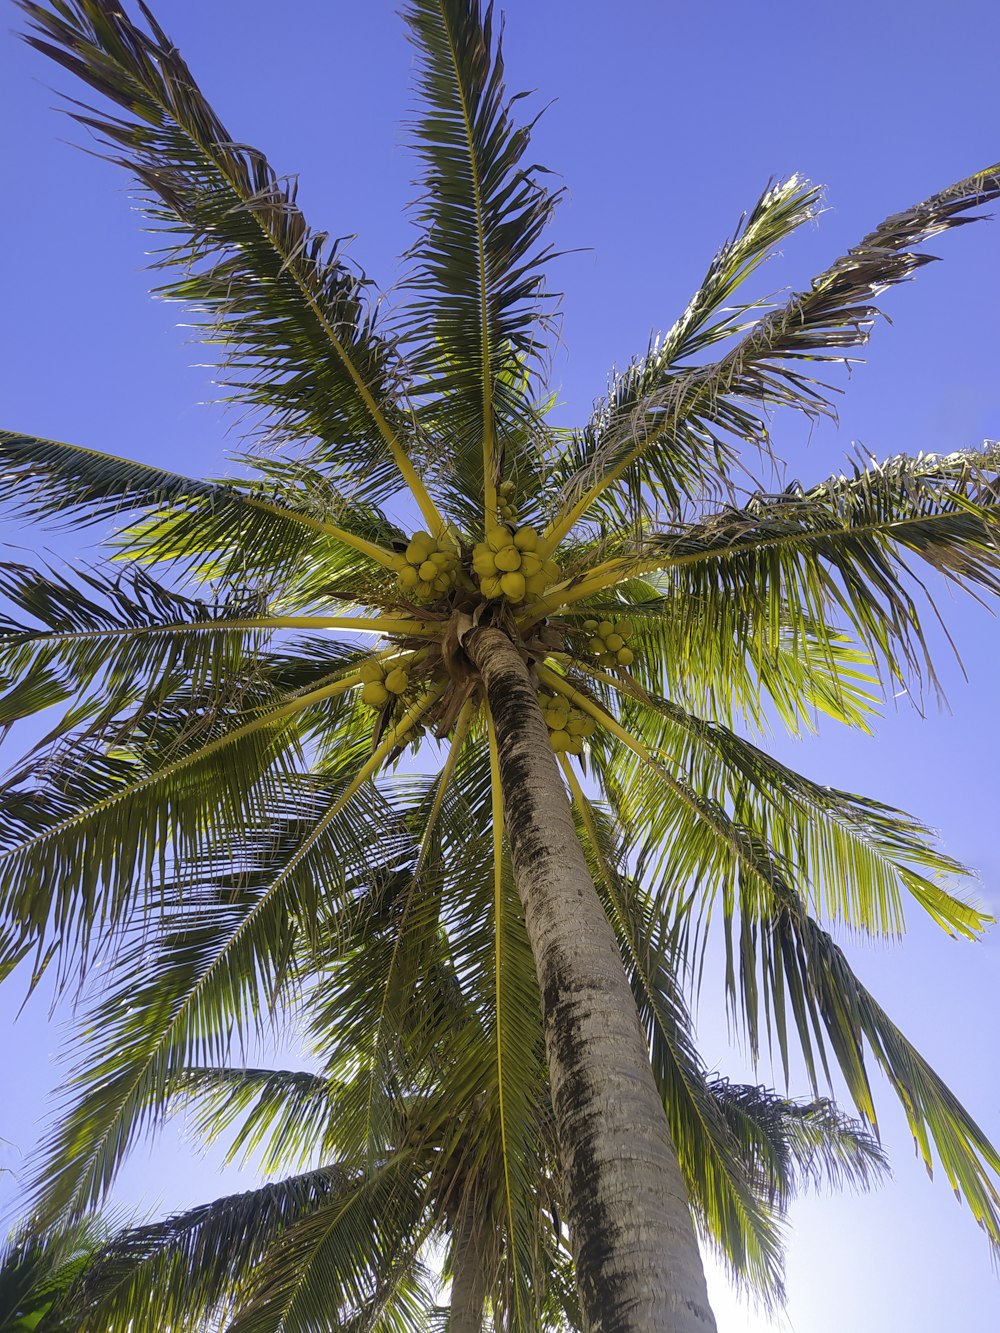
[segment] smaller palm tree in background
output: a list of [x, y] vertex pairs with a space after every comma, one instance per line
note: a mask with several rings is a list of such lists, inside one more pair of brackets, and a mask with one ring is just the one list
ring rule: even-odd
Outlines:
[[[221, 1325], [241, 1333], [274, 1326], [277, 1309], [284, 1327], [448, 1329], [450, 1333], [480, 1333], [491, 1308], [501, 1324], [505, 1258], [511, 1247], [497, 1174], [502, 1165], [489, 1114], [461, 1126], [441, 1124], [438, 1108], [449, 1092], [412, 1099], [398, 1125], [389, 1153], [364, 1165], [346, 1130], [371, 1071], [364, 1069], [353, 1085], [319, 1074], [288, 1070], [201, 1068], [181, 1079], [176, 1099], [194, 1113], [196, 1135], [208, 1142], [229, 1138], [229, 1155], [295, 1173], [275, 1183], [199, 1206], [160, 1222], [122, 1230], [96, 1253], [70, 1293], [75, 1329], [144, 1331]], [[704, 1103], [730, 1128], [750, 1208], [773, 1229], [775, 1273], [780, 1262], [780, 1234], [790, 1201], [802, 1188], [824, 1182], [866, 1188], [884, 1172], [886, 1160], [874, 1139], [825, 1101], [797, 1104], [760, 1088], [707, 1079], [701, 1070], [694, 1072]], [[542, 1126], [538, 1138], [550, 1148], [535, 1158], [538, 1256], [531, 1326], [539, 1332], [582, 1329], [563, 1226], [551, 1129]], [[691, 1175], [696, 1216], [737, 1279], [770, 1304], [781, 1293], [772, 1277], [748, 1266], [745, 1248], [727, 1251], [696, 1163]], [[447, 1306], [436, 1305], [435, 1252], [443, 1257], [443, 1276], [450, 1280]]]

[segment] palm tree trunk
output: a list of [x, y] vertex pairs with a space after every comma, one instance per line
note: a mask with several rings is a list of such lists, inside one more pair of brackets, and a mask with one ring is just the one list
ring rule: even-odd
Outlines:
[[472, 1204], [463, 1208], [455, 1224], [448, 1333], [482, 1333], [484, 1307], [489, 1286], [487, 1264], [487, 1237], [484, 1233], [482, 1219], [478, 1214], [474, 1198]]
[[467, 631], [462, 644], [481, 674], [497, 734], [506, 823], [514, 871], [539, 980], [547, 1054], [567, 1212], [587, 1333], [714, 1333], [716, 1326], [711, 1312], [684, 1181], [650, 1068], [648, 1050], [614, 936], [589, 874], [534, 689], [522, 658], [506, 633], [490, 626]]

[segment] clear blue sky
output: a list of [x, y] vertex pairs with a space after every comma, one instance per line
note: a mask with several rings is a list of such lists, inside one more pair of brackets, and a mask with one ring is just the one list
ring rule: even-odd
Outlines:
[[[828, 213], [770, 268], [769, 286], [800, 285], [887, 214], [1000, 157], [995, 85], [1000, 18], [991, 3], [914, 4], [845, 0], [837, 4], [564, 0], [508, 0], [507, 72], [511, 87], [538, 89], [537, 104], [556, 99], [535, 133], [535, 157], [561, 174], [569, 191], [551, 233], [556, 248], [588, 247], [553, 266], [553, 286], [564, 291], [564, 342], [553, 362], [565, 420], [582, 420], [613, 362], [622, 363], [679, 313], [711, 254], [769, 178], [799, 171], [828, 186]], [[6, 180], [0, 239], [4, 319], [0, 424], [202, 473], [222, 473], [234, 422], [204, 403], [214, 395], [197, 346], [185, 345], [178, 309], [147, 300], [143, 237], [118, 173], [60, 143], [72, 130], [48, 110], [61, 75], [4, 34], [0, 50], [0, 107]], [[280, 170], [301, 174], [301, 200], [314, 225], [357, 237], [352, 254], [383, 287], [397, 280], [415, 164], [401, 146], [411, 56], [392, 0], [160, 0], [156, 9], [236, 138], [262, 146]], [[914, 1333], [995, 1333], [1000, 1301], [985, 1242], [940, 1178], [927, 1182], [887, 1088], [879, 1104], [897, 1178], [875, 1196], [809, 1199], [793, 1211], [787, 1323], [799, 1333], [879, 1333], [890, 1326]], [[968, 446], [1000, 433], [996, 370], [1000, 340], [1000, 223], [984, 223], [939, 239], [932, 248], [945, 260], [885, 300], [894, 323], [877, 329], [868, 360], [847, 382], [839, 431], [784, 425], [777, 437], [793, 473], [806, 483], [829, 473], [857, 440], [877, 454]], [[903, 698], [872, 741], [826, 729], [816, 741], [774, 743], [809, 774], [901, 804], [939, 828], [947, 850], [981, 870], [984, 901], [1000, 908], [996, 796], [1000, 728], [995, 703], [1000, 622], [945, 593], [940, 601], [961, 648], [969, 680], [943, 656], [951, 710], [918, 716]], [[938, 936], [911, 912], [911, 935], [899, 948], [848, 945], [861, 976], [998, 1142], [1000, 1138], [1000, 1065], [995, 1018], [1000, 982], [998, 935], [975, 947]], [[49, 1061], [58, 1041], [43, 1004], [34, 1004], [5, 1032], [0, 1136], [26, 1150], [56, 1074]], [[165, 1153], [128, 1171], [126, 1194], [181, 1207], [228, 1187], [204, 1163], [191, 1162], [174, 1134]], [[700, 1045], [709, 1063], [739, 1074], [716, 996], [706, 993], [699, 1016]], [[771, 1328], [716, 1284], [713, 1293], [722, 1333]]]

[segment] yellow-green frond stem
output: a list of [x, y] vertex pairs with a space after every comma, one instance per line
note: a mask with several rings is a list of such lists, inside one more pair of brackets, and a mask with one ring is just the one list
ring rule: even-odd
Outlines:
[[[282, 260], [284, 269], [292, 278], [354, 385], [379, 434], [388, 448], [399, 472], [425, 518], [435, 533], [444, 531], [444, 521], [414, 468], [411, 460], [378, 405], [369, 387], [313, 291], [304, 278], [298, 262], [298, 256], [287, 251], [274, 228], [267, 226], [258, 209], [250, 207], [248, 212]], [[198, 147], [206, 154], [220, 172], [239, 193], [239, 184], [233, 181], [223, 156], [212, 152], [210, 145], [199, 143]], [[172, 118], [175, 110], [157, 98], [165, 114]], [[154, 96], [151, 88], [145, 91]]]
[[564, 653], [554, 653], [549, 655], [554, 659], [572, 662], [574, 669], [611, 688], [622, 694], [641, 702], [645, 702], [642, 690], [630, 680], [601, 669], [599, 665], [592, 663], [588, 663]]
[[[265, 629], [287, 630], [334, 629], [369, 634], [416, 637], [440, 637], [440, 628], [427, 622], [405, 618], [314, 615], [316, 616], [282, 616], [264, 617], [228, 622], [205, 622], [176, 627], [178, 631], [185, 629], [199, 630], [216, 628], [242, 630]], [[154, 632], [159, 633], [174, 628], [156, 626], [147, 631], [128, 631], [129, 633]]]
[[456, 89], [460, 100], [475, 212], [476, 259], [478, 271], [478, 289], [482, 386], [483, 435], [482, 446], [484, 498], [484, 518], [487, 529], [497, 521], [497, 506], [492, 369], [493, 353], [491, 337], [483, 191], [479, 157], [468, 94], [451, 25], [445, 20], [444, 25], [447, 35]]
[[440, 815], [444, 799], [451, 781], [477, 705], [473, 699], [468, 699], [462, 708], [455, 725], [454, 733], [447, 758], [439, 776], [437, 788], [422, 836], [413, 878], [418, 879], [428, 855], [433, 833]]
[[387, 569], [394, 569], [394, 557], [392, 552], [328, 522], [300, 512], [278, 506], [250, 497], [242, 497], [243, 501], [258, 509], [275, 514], [280, 517], [317, 530], [366, 556]]
[[499, 507], [497, 487], [492, 475], [492, 464], [489, 460], [492, 453], [492, 441], [487, 445], [487, 435], [492, 432], [484, 432], [484, 444], [483, 448], [485, 477], [484, 484], [484, 528], [488, 531], [497, 524], [499, 517]]
[[[666, 552], [638, 559], [618, 558], [595, 567], [577, 584], [566, 583], [564, 596], [557, 589], [529, 609], [530, 623], [563, 607], [628, 579], [635, 579], [681, 567], [725, 560], [731, 548], [714, 547], [706, 550], [670, 554]], [[796, 530], [773, 535], [755, 537], [751, 547], [740, 546], [731, 549], [738, 555], [750, 548], [754, 553], [790, 546], [807, 547], [812, 544], [834, 540], [839, 536], [852, 539], [883, 536], [891, 540], [895, 532], [938, 521], [954, 520], [953, 512], [919, 514], [838, 529]], [[543, 535], [542, 543], [547, 545], [547, 535]], [[989, 506], [994, 512], [998, 506]]]
[[587, 492], [582, 498], [560, 515], [542, 532], [539, 550], [545, 555], [553, 554], [575, 524], [582, 516], [589, 505], [599, 492]]
[[318, 616], [281, 618], [281, 623], [275, 622], [275, 628], [325, 628], [385, 635], [424, 637], [440, 637], [440, 628], [427, 622], [402, 618], [376, 617], [330, 617]]
[[537, 669], [539, 680], [564, 697], [579, 710], [591, 717], [604, 729], [621, 741], [638, 756], [661, 772], [661, 766], [644, 745], [634, 737], [606, 710], [597, 704], [555, 672], [540, 664]]
[[550, 590], [539, 600], [527, 608], [524, 620], [518, 622], [521, 628], [529, 627], [544, 618], [569, 606], [607, 590], [622, 582], [640, 577], [650, 569], [648, 565], [631, 560], [617, 558], [596, 566], [580, 579], [567, 581]]

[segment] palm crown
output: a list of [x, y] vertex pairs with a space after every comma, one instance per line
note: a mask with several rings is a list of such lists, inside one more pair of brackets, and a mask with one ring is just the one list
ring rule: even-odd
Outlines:
[[[301, 214], [292, 185], [219, 123], [173, 45], [148, 13], [139, 28], [110, 0], [18, 0], [33, 24], [28, 40], [116, 105], [72, 112], [138, 180], [143, 209], [163, 236], [161, 292], [195, 309], [233, 401], [254, 410], [270, 447], [245, 457], [246, 480], [209, 482], [15, 432], [0, 433], [0, 497], [31, 517], [89, 524], [127, 513], [110, 564], [69, 580], [52, 570], [6, 565], [2, 588], [14, 608], [2, 642], [3, 723], [67, 701], [62, 719], [7, 780], [0, 803], [5, 962], [34, 950], [67, 973], [103, 953], [114, 959], [113, 988], [95, 1004], [77, 1100], [50, 1143], [38, 1216], [76, 1216], [103, 1197], [125, 1152], [200, 1064], [223, 1061], [229, 1040], [296, 996], [315, 1013], [340, 1111], [337, 1149], [354, 1162], [384, 1162], [398, 1147], [402, 1109], [433, 1088], [421, 1134], [443, 1176], [470, 1149], [499, 1246], [491, 1259], [494, 1307], [515, 1327], [529, 1327], [539, 1252], [554, 1243], [538, 1201], [540, 1156], [560, 1156], [586, 1317], [597, 1327], [584, 1222], [573, 1214], [572, 1127], [558, 1089], [548, 1110], [559, 998], [540, 956], [524, 838], [515, 828], [517, 737], [548, 735], [581, 848], [626, 968], [679, 1161], [705, 1227], [756, 1282], [778, 1283], [775, 1219], [752, 1186], [737, 1130], [712, 1097], [691, 1042], [680, 981], [715, 923], [726, 938], [728, 998], [756, 1052], [765, 1031], [786, 1062], [794, 1037], [813, 1080], [835, 1063], [863, 1117], [875, 1123], [866, 1059], [888, 1075], [928, 1164], [935, 1157], [996, 1244], [1000, 1238], [997, 1152], [852, 972], [822, 920], [877, 934], [899, 932], [908, 895], [949, 932], [975, 937], [987, 918], [941, 883], [964, 873], [914, 820], [885, 804], [809, 782], [744, 737], [773, 710], [794, 730], [816, 711], [863, 728], [877, 706], [877, 681], [932, 671], [921, 629], [917, 558], [960, 587], [998, 592], [996, 449], [892, 460], [775, 494], [745, 485], [746, 447], [767, 455], [771, 411], [827, 412], [824, 371], [868, 339], [877, 291], [909, 278], [929, 257], [915, 248], [1000, 194], [1000, 168], [979, 173], [884, 223], [782, 306], [732, 305], [739, 287], [817, 207], [817, 192], [797, 178], [769, 187], [720, 250], [680, 320], [620, 375], [581, 430], [553, 428], [543, 379], [552, 312], [543, 287], [544, 227], [554, 205], [506, 93], [492, 12], [473, 0], [409, 0], [423, 112], [413, 131], [424, 170], [406, 300], [388, 317], [369, 284]], [[435, 737], [441, 760], [426, 780], [395, 769], [405, 749]], [[531, 692], [512, 695], [488, 659], [502, 638]], [[323, 1237], [314, 1217], [285, 1249], [293, 1268]], [[273, 1305], [240, 1328], [281, 1327]], [[386, 515], [390, 501], [414, 518], [404, 529]]]

